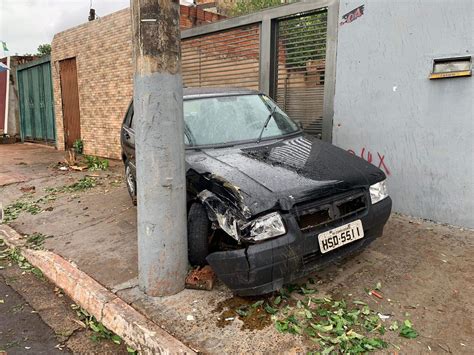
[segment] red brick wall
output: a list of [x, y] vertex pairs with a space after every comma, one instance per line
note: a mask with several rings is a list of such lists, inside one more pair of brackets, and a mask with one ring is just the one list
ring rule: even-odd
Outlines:
[[[55, 35], [53, 39], [51, 56], [57, 140], [57, 146], [59, 150], [64, 150], [64, 138], [61, 89], [59, 77], [59, 60], [75, 57], [77, 66], [81, 128], [81, 133], [84, 144], [84, 153], [112, 158], [120, 158], [120, 129], [123, 117], [132, 97], [133, 89], [133, 80], [131, 18], [130, 9], [124, 9], [96, 20], [88, 22]], [[221, 20], [222, 16], [191, 7], [181, 6], [180, 27], [187, 28], [207, 22]]]

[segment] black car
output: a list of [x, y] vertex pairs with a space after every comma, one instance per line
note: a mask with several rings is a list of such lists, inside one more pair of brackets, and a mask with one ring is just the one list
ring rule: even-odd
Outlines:
[[[298, 124], [293, 121], [270, 99], [260, 92], [240, 89], [190, 89], [184, 89], [184, 109], [187, 183], [189, 261], [194, 265], [210, 264], [220, 279], [236, 294], [246, 296], [263, 294], [279, 289], [282, 285], [305, 275], [326, 264], [364, 247], [380, 236], [391, 211], [391, 200], [387, 193], [384, 172], [371, 164], [339, 148], [303, 133]], [[131, 104], [123, 123], [121, 137], [127, 184], [131, 197], [136, 202], [133, 104]]]

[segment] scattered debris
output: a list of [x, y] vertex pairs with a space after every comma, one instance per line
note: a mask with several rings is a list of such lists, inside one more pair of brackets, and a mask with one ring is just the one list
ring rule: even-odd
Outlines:
[[398, 323], [399, 322], [396, 321], [392, 322], [392, 323], [389, 328], [389, 330], [394, 331], [398, 330], [399, 328]]
[[63, 297], [64, 297], [64, 295], [63, 290], [57, 287], [55, 287], [54, 290], [55, 295], [60, 298]]
[[187, 315], [186, 320], [189, 321], [194, 321], [195, 319], [193, 315]]
[[20, 191], [24, 193], [34, 193], [36, 189], [35, 186], [22, 186], [24, 187], [20, 187]]
[[69, 169], [76, 171], [82, 171], [88, 168], [86, 167], [88, 166], [81, 166], [73, 165], [69, 167], [71, 168]]
[[373, 290], [369, 292], [369, 294], [375, 296], [376, 298], [383, 299], [383, 296], [381, 294], [374, 290]]
[[17, 200], [19, 201], [14, 202], [3, 209], [3, 218], [2, 223], [6, 224], [11, 222], [18, 218], [19, 214], [22, 212], [27, 212], [33, 215], [35, 215], [42, 211], [38, 204], [38, 200], [33, 202], [29, 201]]
[[45, 239], [50, 238], [52, 237], [50, 236], [45, 236], [44, 234], [40, 233], [34, 233], [25, 237], [27, 237], [26, 244], [26, 246], [32, 249], [37, 249], [35, 250], [42, 249]]
[[379, 312], [378, 314], [377, 312], [378, 317], [383, 321], [384, 321], [390, 318], [390, 315], [385, 315]]
[[209, 265], [202, 267], [194, 268], [196, 269], [191, 270], [186, 278], [186, 287], [192, 289], [208, 290], [208, 291], [212, 290], [216, 277], [215, 273]]
[[[3, 209], [2, 219], [0, 219], [0, 223], [7, 224], [17, 219], [21, 212], [27, 212], [34, 215], [43, 211], [40, 205], [56, 199], [57, 198], [56, 193], [73, 192], [77, 192], [89, 189], [95, 187], [97, 184], [97, 179], [87, 176], [70, 185], [57, 188], [46, 188], [47, 195], [41, 197], [32, 201], [30, 196], [24, 196], [18, 200], [12, 203]], [[46, 211], [52, 211], [54, 207], [50, 207], [46, 208]]]
[[226, 300], [219, 302], [213, 312], [220, 314], [217, 318], [217, 326], [223, 328], [232, 323], [226, 319], [238, 319], [242, 321], [241, 330], [260, 330], [270, 326], [272, 322], [270, 313], [266, 309], [266, 307], [271, 307], [269, 301], [266, 302], [262, 300], [255, 301], [255, 299], [237, 297], [233, 297]]
[[397, 321], [392, 322], [388, 329], [383, 323], [394, 315], [375, 311], [365, 302], [358, 300], [348, 301], [344, 299], [327, 296], [316, 296], [311, 286], [314, 282], [301, 285], [287, 285], [280, 292], [264, 299], [251, 299], [235, 297], [219, 303], [215, 311], [221, 312], [218, 318], [218, 326], [223, 327], [229, 325], [229, 321], [237, 317], [243, 322], [242, 329], [262, 329], [270, 323], [273, 323], [277, 331], [307, 338], [314, 344], [315, 348], [310, 350], [322, 354], [343, 353], [358, 354], [385, 349], [390, 345], [400, 350], [395, 344], [389, 343], [382, 338], [388, 330], [398, 332], [399, 335], [408, 338], [415, 338], [418, 334], [407, 319], [400, 330]]
[[56, 188], [46, 188], [45, 191], [51, 194], [61, 193], [72, 192], [77, 192], [89, 189], [94, 187], [98, 184], [95, 178], [90, 176], [86, 176], [71, 185], [69, 185]]
[[69, 149], [66, 153], [65, 159], [65, 163], [69, 166], [74, 165], [76, 165], [77, 160], [76, 159], [76, 151], [75, 153], [74, 149]]
[[70, 169], [66, 166], [60, 166], [58, 169], [61, 171], [67, 171]]

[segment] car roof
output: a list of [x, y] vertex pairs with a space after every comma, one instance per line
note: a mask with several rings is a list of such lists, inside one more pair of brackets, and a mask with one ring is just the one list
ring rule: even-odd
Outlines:
[[226, 87], [210, 88], [198, 88], [188, 87], [183, 89], [183, 93], [184, 99], [202, 98], [209, 97], [225, 96], [236, 95], [260, 94], [261, 92], [254, 90], [243, 88]]

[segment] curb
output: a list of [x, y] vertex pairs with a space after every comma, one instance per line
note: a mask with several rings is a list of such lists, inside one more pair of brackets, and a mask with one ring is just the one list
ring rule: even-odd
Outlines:
[[27, 259], [29, 263], [41, 270], [44, 275], [53, 283], [63, 290], [70, 298], [110, 330], [121, 337], [126, 343], [141, 353], [150, 354], [195, 354], [195, 352], [130, 306], [125, 302], [72, 264], [60, 256], [49, 251], [24, 248], [24, 239], [14, 230], [8, 226], [0, 225], [0, 235], [9, 247], [21, 248], [21, 254]]

